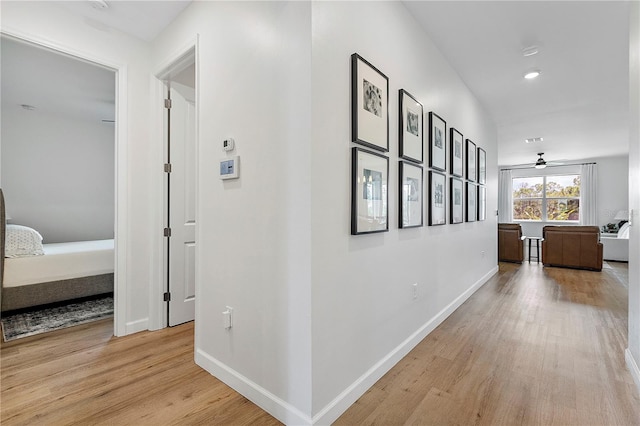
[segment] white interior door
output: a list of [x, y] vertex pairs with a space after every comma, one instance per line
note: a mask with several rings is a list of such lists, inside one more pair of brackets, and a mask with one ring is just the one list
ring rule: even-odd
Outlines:
[[195, 186], [196, 178], [195, 100], [195, 89], [172, 81], [170, 92], [171, 101], [169, 135], [169, 150], [171, 169], [169, 176], [169, 225], [171, 232], [169, 239], [169, 258], [168, 287], [170, 295], [169, 308], [169, 327], [194, 320], [195, 316], [195, 230], [196, 190]]

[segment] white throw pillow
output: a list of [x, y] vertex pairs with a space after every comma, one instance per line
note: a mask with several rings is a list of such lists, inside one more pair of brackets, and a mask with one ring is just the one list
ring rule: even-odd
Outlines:
[[31, 228], [25, 226], [9, 224], [11, 225], [6, 225], [5, 257], [12, 258], [34, 256], [44, 255], [42, 243], [42, 237], [38, 232]]

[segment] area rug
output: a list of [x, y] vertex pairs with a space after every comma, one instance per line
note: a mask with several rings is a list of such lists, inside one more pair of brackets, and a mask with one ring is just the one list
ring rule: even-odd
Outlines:
[[39, 310], [11, 314], [1, 319], [3, 338], [5, 342], [86, 323], [113, 316], [113, 296], [108, 296], [100, 298], [71, 303], [65, 305], [46, 308]]

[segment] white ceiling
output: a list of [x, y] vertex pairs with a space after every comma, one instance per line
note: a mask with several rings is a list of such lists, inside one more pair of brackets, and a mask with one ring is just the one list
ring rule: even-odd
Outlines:
[[22, 104], [30, 105], [36, 108], [34, 114], [43, 113], [71, 117], [78, 119], [99, 122], [103, 120], [113, 120], [115, 113], [115, 72], [97, 65], [30, 44], [3, 36], [1, 42], [2, 59], [1, 64], [1, 87], [3, 112], [12, 109], [20, 109]]
[[[546, 161], [579, 159], [628, 154], [628, 3], [605, 1], [468, 1], [462, 2], [430, 1], [426, 2], [406, 1], [406, 6], [419, 22], [468, 86], [493, 117], [498, 127], [498, 165], [511, 165], [534, 162], [538, 152], [544, 152]], [[539, 54], [529, 57], [522, 56], [522, 48], [535, 44], [541, 46]], [[529, 81], [522, 77], [529, 68], [539, 68], [542, 72], [539, 78]], [[524, 139], [543, 136], [543, 143], [525, 144]]]
[[[511, 165], [535, 162], [537, 152], [544, 152], [546, 161], [577, 161], [587, 158], [628, 154], [628, 2], [614, 1], [408, 1], [404, 3], [470, 89], [487, 109], [498, 126], [498, 165]], [[191, 1], [108, 1], [109, 9], [95, 10], [88, 1], [60, 2], [63, 7], [84, 17], [87, 23], [112, 27], [146, 41], [153, 40]], [[542, 74], [537, 80], [523, 80], [524, 71], [532, 68], [541, 68]], [[531, 57], [523, 57], [521, 49], [534, 44], [540, 46], [540, 53]], [[524, 139], [543, 136], [542, 143], [525, 144]], [[6, 96], [3, 71], [3, 104]]]
[[106, 0], [108, 8], [100, 9], [93, 6], [97, 2], [87, 1], [64, 1], [58, 2], [64, 7], [74, 13], [83, 16], [88, 24], [99, 25], [105, 25], [143, 40], [149, 42], [155, 39], [157, 35], [173, 21], [191, 2], [191, 0], [164, 0], [160, 1], [148, 0], [129, 1], [115, 0]]

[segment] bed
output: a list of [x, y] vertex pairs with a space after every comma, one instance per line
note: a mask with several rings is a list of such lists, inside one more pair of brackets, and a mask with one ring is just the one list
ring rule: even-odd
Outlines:
[[[6, 225], [4, 198], [0, 188], [0, 260], [1, 310], [3, 312], [32, 307], [113, 292], [114, 250], [114, 240], [88, 241], [37, 245], [38, 236], [42, 240], [36, 230], [18, 225]], [[12, 242], [17, 238], [21, 239], [19, 246]]]

